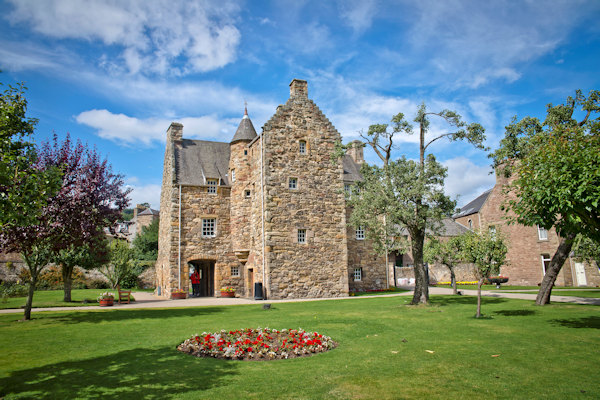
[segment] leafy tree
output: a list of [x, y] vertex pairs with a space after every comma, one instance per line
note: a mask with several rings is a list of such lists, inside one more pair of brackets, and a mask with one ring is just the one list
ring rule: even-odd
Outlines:
[[474, 263], [476, 267], [475, 271], [478, 279], [478, 293], [476, 319], [481, 317], [481, 288], [486, 278], [489, 278], [492, 274], [496, 275], [500, 273], [500, 268], [506, 261], [507, 248], [504, 237], [499, 231], [492, 233], [488, 231], [477, 233], [467, 233], [462, 240], [463, 244], [462, 256], [466, 261]]
[[132, 244], [133, 246], [135, 260], [140, 261], [138, 262], [147, 266], [154, 265], [157, 259], [158, 253], [158, 236], [159, 220], [155, 219], [150, 225], [143, 227], [141, 233], [137, 235]]
[[429, 263], [439, 263], [445, 266], [449, 269], [451, 278], [451, 285], [453, 289], [453, 294], [457, 295], [457, 290], [455, 268], [457, 264], [464, 262], [465, 258], [463, 254], [465, 234], [459, 236], [455, 236], [445, 241], [440, 240], [434, 237], [429, 238], [425, 243], [424, 250], [424, 260]]
[[[412, 127], [404, 118], [404, 114], [400, 113], [391, 118], [393, 125], [390, 132], [388, 124], [372, 125], [364, 138], [383, 161], [383, 167], [363, 165], [361, 169], [364, 181], [358, 183], [359, 188], [363, 189], [360, 196], [352, 196], [349, 203], [354, 207], [350, 222], [355, 225], [367, 225], [372, 231], [371, 237], [381, 243], [388, 243], [387, 235], [393, 232], [397, 225], [404, 227], [408, 231], [415, 268], [415, 288], [412, 304], [429, 303], [428, 272], [423, 261], [423, 252], [426, 229], [430, 228], [435, 232], [439, 226], [442, 218], [450, 213], [456, 205], [442, 191], [446, 170], [431, 154], [426, 155], [427, 148], [439, 139], [446, 138], [451, 141], [464, 140], [481, 149], [485, 149], [483, 143], [485, 139], [483, 127], [478, 123], [466, 124], [455, 111], [428, 112], [424, 103], [418, 110], [414, 121], [419, 124], [419, 161], [415, 162], [404, 157], [394, 162], [390, 161], [395, 138], [401, 134], [412, 134]], [[441, 118], [453, 129], [449, 132], [438, 135], [426, 142], [426, 135], [429, 130], [431, 117]], [[384, 228], [377, 228], [377, 220]], [[374, 203], [380, 207], [375, 209]]]
[[596, 262], [597, 266], [600, 266], [600, 243], [584, 236], [578, 235], [576, 238], [575, 243], [573, 247], [573, 253], [577, 259], [589, 262]]
[[58, 192], [50, 198], [44, 212], [51, 224], [51, 230], [57, 244], [55, 251], [54, 261], [61, 266], [64, 284], [64, 302], [71, 302], [72, 271], [75, 265], [89, 267], [106, 256], [106, 245], [103, 245], [104, 235], [102, 228], [112, 226], [120, 217], [123, 210], [128, 204], [127, 194], [132, 190], [123, 188], [124, 184], [122, 175], [114, 174], [107, 160], [102, 160], [96, 149], [90, 149], [79, 141], [73, 145], [68, 134], [64, 141], [59, 143], [55, 134], [53, 140], [43, 143], [39, 152], [39, 162], [44, 168], [59, 167], [63, 173], [62, 184]]
[[118, 239], [112, 239], [109, 245], [109, 262], [98, 268], [98, 271], [107, 278], [113, 289], [120, 285], [122, 281], [131, 271], [134, 266], [133, 253], [134, 255], [133, 249], [131, 249], [126, 241]]
[[27, 103], [24, 93], [25, 87], [21, 85], [15, 88], [11, 86], [0, 95], [0, 247], [3, 252], [17, 252], [22, 254], [30, 273], [28, 297], [24, 312], [24, 320], [30, 320], [32, 302], [39, 275], [48, 262], [51, 244], [49, 240], [50, 232], [49, 225], [44, 223], [45, 218], [43, 213], [48, 197], [54, 194], [60, 186], [61, 172], [58, 168], [45, 168], [39, 164], [34, 145], [27, 140], [33, 133], [37, 120], [26, 117]]
[[[504, 205], [505, 209], [512, 212], [508, 221], [529, 226], [538, 225], [548, 229], [554, 227], [560, 237], [560, 242], [542, 281], [536, 301], [538, 305], [548, 304], [554, 283], [575, 242], [577, 233], [600, 242], [600, 116], [600, 91], [592, 90], [586, 98], [579, 89], [574, 97], [568, 97], [565, 104], [547, 106], [547, 115], [543, 123], [536, 118], [526, 117], [518, 122], [515, 117], [508, 127], [499, 147], [492, 155], [497, 172], [514, 178], [505, 188], [509, 196]], [[575, 114], [583, 117], [577, 121]]]

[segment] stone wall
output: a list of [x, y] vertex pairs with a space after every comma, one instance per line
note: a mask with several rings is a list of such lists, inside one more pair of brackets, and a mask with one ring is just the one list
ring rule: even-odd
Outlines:
[[[265, 209], [266, 251], [269, 279], [266, 290], [271, 298], [332, 297], [344, 296], [348, 293], [346, 222], [341, 160], [335, 164], [331, 164], [331, 156], [336, 141], [341, 139], [338, 132], [312, 101], [307, 98], [306, 81], [294, 80], [291, 85], [290, 98], [264, 126], [263, 137], [265, 149]], [[306, 231], [306, 243], [298, 243], [298, 230]], [[307, 142], [305, 155], [299, 152], [300, 140]], [[289, 189], [290, 178], [297, 179], [297, 188]]]

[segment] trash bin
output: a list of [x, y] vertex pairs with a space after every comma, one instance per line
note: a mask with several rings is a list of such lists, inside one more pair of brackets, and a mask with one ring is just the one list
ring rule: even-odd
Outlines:
[[257, 300], [263, 300], [263, 289], [262, 282], [255, 282], [254, 287], [254, 299]]

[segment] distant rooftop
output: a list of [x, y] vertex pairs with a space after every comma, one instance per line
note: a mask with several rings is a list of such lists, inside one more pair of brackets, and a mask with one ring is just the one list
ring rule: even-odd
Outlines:
[[457, 218], [473, 214], [479, 212], [481, 208], [487, 199], [492, 189], [489, 189], [473, 200], [461, 208], [459, 212], [452, 217]]

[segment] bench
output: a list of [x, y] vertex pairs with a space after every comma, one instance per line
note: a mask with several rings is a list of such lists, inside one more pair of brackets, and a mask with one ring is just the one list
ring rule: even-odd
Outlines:
[[119, 285], [117, 285], [118, 297], [119, 304], [124, 304], [122, 303], [130, 304], [131, 296], [131, 290], [122, 290]]

